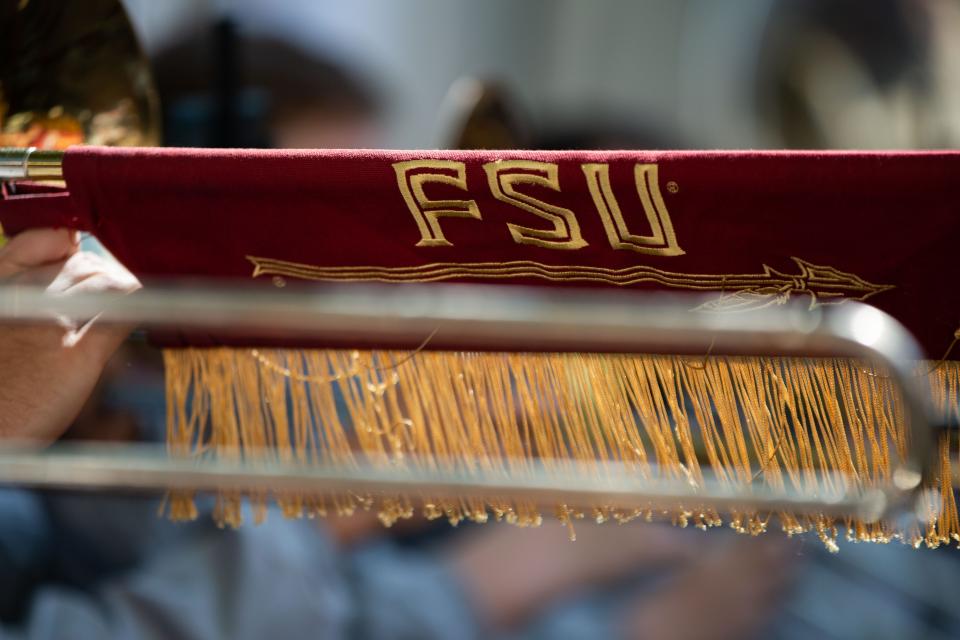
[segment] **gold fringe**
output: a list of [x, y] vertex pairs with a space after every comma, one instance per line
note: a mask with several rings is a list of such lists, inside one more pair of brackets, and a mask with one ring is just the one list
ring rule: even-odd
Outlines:
[[[643, 478], [678, 477], [698, 487], [707, 467], [723, 483], [740, 487], [759, 480], [776, 489], [835, 490], [836, 476], [819, 471], [838, 470], [853, 491], [883, 485], [908, 446], [901, 403], [887, 377], [858, 361], [840, 359], [687, 357], [644, 355], [424, 352], [305, 350], [215, 348], [165, 351], [169, 449], [177, 454], [259, 457], [303, 463], [353, 464], [386, 460], [397, 466], [447, 466], [463, 472], [519, 470], [536, 458], [558, 474], [574, 462], [595, 464], [600, 474], [608, 463], [620, 463]], [[939, 476], [924, 491], [925, 527], [902, 528], [896, 523], [839, 522], [825, 515], [774, 514], [788, 536], [813, 530], [834, 551], [839, 530], [846, 529], [848, 540], [886, 542], [893, 539], [933, 547], [960, 540], [960, 524], [951, 473], [949, 431], [939, 439]], [[281, 495], [274, 496], [287, 518], [351, 512], [376, 507], [385, 526], [415, 513], [411, 497]], [[485, 500], [422, 498], [421, 507], [425, 517], [484, 522], [491, 516], [522, 526], [538, 526], [543, 519], [535, 505], [490, 495]], [[928, 375], [935, 405], [942, 416], [960, 420], [960, 362], [918, 365], [918, 375]], [[670, 516], [680, 526], [713, 527], [723, 523], [720, 513], [694, 505], [679, 505]], [[242, 497], [239, 493], [220, 493], [214, 515], [221, 525], [240, 526]], [[736, 511], [726, 515], [734, 530], [755, 535], [766, 530], [771, 514]], [[588, 516], [597, 521], [654, 517], [653, 510], [620, 510], [614, 505], [596, 505]], [[171, 494], [167, 513], [176, 520], [196, 518], [192, 494]], [[267, 495], [248, 495], [256, 522], [266, 516]], [[567, 525], [588, 515], [559, 504], [555, 515]]]

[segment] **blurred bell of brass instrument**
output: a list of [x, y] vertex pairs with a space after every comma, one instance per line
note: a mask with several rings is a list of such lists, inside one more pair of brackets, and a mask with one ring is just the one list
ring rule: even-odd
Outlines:
[[0, 0], [0, 179], [60, 180], [62, 176], [60, 170], [61, 150], [77, 143], [116, 146], [156, 146], [160, 139], [158, 98], [148, 66], [120, 0], [85, 0], [81, 2], [62, 2], [58, 0]]

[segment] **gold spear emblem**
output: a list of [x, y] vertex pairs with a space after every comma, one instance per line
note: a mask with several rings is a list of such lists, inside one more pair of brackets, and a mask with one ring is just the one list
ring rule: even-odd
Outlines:
[[793, 295], [809, 295], [811, 308], [825, 304], [837, 304], [850, 300], [862, 301], [894, 286], [873, 284], [853, 274], [792, 257], [799, 269], [799, 274], [785, 273], [764, 265], [761, 274], [692, 274], [666, 271], [641, 265], [620, 269], [584, 266], [549, 265], [531, 261], [512, 261], [496, 263], [436, 263], [407, 267], [359, 266], [317, 266], [253, 256], [246, 257], [254, 266], [252, 277], [275, 276], [324, 281], [428, 282], [456, 279], [493, 279], [534, 278], [553, 281], [576, 282], [597, 282], [619, 286], [647, 283], [659, 285], [664, 288], [719, 292], [720, 296], [697, 307], [704, 311], [741, 311], [785, 303]]
[[788, 274], [764, 265], [764, 276], [752, 286], [743, 282], [744, 276], [736, 276], [736, 287], [732, 287], [728, 281], [717, 299], [700, 305], [697, 309], [707, 311], [734, 311], [756, 309], [787, 302], [793, 294], [809, 295], [811, 309], [821, 305], [839, 304], [849, 300], [863, 301], [878, 293], [894, 288], [894, 285], [880, 285], [869, 282], [854, 274], [826, 266], [816, 265], [800, 258], [791, 257], [801, 272], [797, 275]]

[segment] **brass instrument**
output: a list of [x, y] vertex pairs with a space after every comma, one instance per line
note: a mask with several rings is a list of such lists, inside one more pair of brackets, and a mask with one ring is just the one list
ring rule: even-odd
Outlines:
[[19, 0], [0, 0], [0, 147], [22, 147], [16, 158], [5, 152], [0, 161], [0, 179], [16, 177], [10, 163], [20, 162], [20, 177], [34, 179], [57, 179], [58, 154], [45, 152], [81, 143], [114, 146], [153, 146], [160, 143], [159, 103], [149, 68], [123, 7], [118, 0], [91, 0], [80, 3]]
[[[715, 484], [694, 493], [684, 482], [646, 484], [634, 478], [540, 477], [511, 478], [402, 473], [381, 469], [319, 469], [210, 460], [186, 462], [131, 447], [127, 452], [4, 453], [0, 480], [46, 486], [155, 488], [178, 487], [341, 490], [359, 486], [371, 490], [414, 490], [456, 496], [493, 490], [498, 494], [549, 502], [566, 495], [567, 502], [617, 498], [621, 503], [643, 505], [673, 503], [686, 499], [705, 504], [830, 513], [873, 521], [897, 511], [908, 512], [933, 448], [933, 435], [922, 390], [917, 390], [911, 367], [920, 354], [911, 338], [891, 317], [854, 302], [841, 310], [814, 314], [791, 305], [736, 319], [680, 312], [674, 301], [638, 296], [625, 303], [621, 297], [591, 296], [590, 300], [557, 294], [526, 300], [523, 293], [488, 290], [481, 295], [443, 288], [406, 293], [403, 306], [388, 292], [346, 285], [322, 296], [294, 298], [237, 289], [146, 291], [134, 301], [73, 297], [52, 302], [39, 292], [0, 289], [0, 319], [40, 321], [56, 312], [82, 317], [106, 304], [103, 322], [139, 322], [169, 328], [262, 324], [312, 334], [364, 326], [374, 338], [407, 327], [420, 336], [447, 322], [454, 335], [496, 336], [521, 345], [524, 335], [589, 336], [601, 347], [605, 336], [615, 335], [618, 342], [649, 346], [699, 345], [702, 349], [797, 352], [814, 344], [832, 347], [847, 354], [880, 358], [902, 389], [910, 419], [912, 453], [895, 472], [888, 490], [860, 494], [774, 493], [758, 484], [741, 495]], [[73, 144], [148, 146], [159, 144], [159, 101], [147, 65], [119, 0], [89, 0], [82, 3], [0, 0], [0, 148], [0, 180], [62, 181], [62, 150]], [[463, 139], [472, 140], [496, 130], [496, 99], [477, 100], [474, 119], [465, 123]], [[870, 314], [882, 327], [881, 341], [868, 344], [857, 338], [857, 314]], [[477, 316], [444, 317], [443, 309], [473, 309]], [[470, 300], [483, 300], [481, 308], [469, 307]], [[413, 299], [419, 315], [408, 312]]]

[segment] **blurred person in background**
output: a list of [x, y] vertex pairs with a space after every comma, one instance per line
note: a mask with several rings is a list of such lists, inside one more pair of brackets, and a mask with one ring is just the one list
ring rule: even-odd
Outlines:
[[876, 0], [867, 7], [861, 2], [821, 0], [781, 0], [774, 5], [760, 53], [756, 95], [761, 122], [774, 146], [811, 149], [829, 148], [850, 149], [947, 148], [960, 142], [960, 4], [949, 0]]

